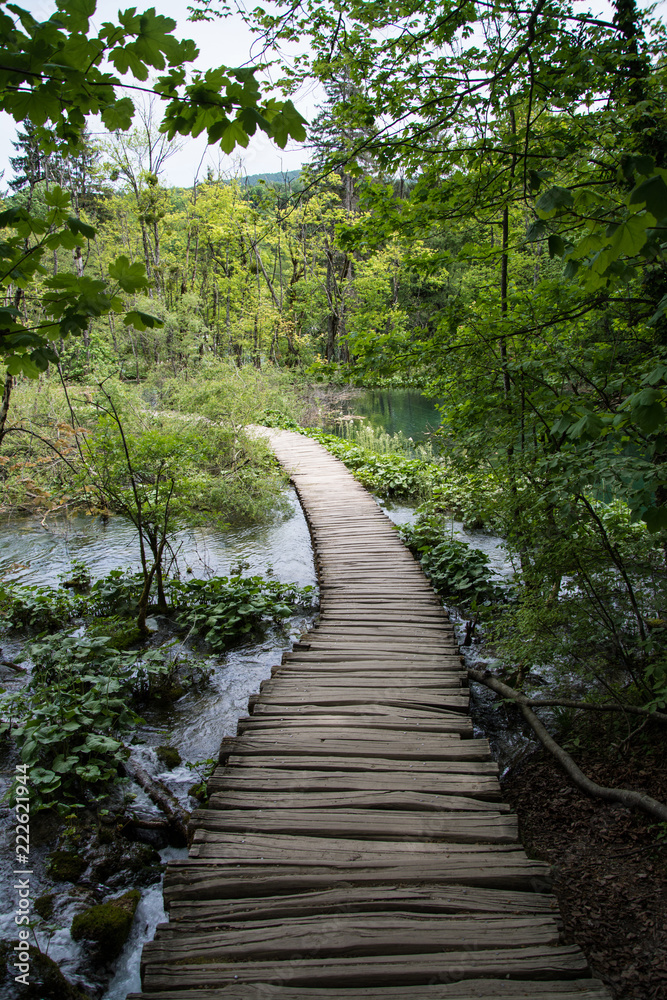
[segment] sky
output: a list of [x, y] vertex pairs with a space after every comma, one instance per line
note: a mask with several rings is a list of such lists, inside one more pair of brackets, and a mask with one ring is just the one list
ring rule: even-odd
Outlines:
[[[187, 7], [193, 0], [98, 0], [96, 16], [91, 19], [91, 27], [98, 27], [105, 21], [116, 21], [118, 9], [135, 6], [140, 10], [155, 6], [160, 14], [170, 17], [178, 23], [174, 34], [180, 38], [193, 38], [201, 52], [194, 66], [201, 69], [222, 65], [235, 66], [243, 65], [250, 59], [254, 37], [238, 15], [213, 22], [187, 22]], [[163, 183], [184, 186], [191, 185], [198, 170], [200, 178], [205, 176], [209, 164], [215, 172], [249, 174], [295, 170], [310, 159], [308, 149], [293, 142], [282, 151], [261, 132], [251, 139], [247, 149], [237, 148], [229, 157], [214, 147], [208, 147], [205, 136], [187, 140], [182, 150], [168, 159], [161, 177]], [[9, 158], [15, 152], [11, 142], [16, 139], [16, 126], [10, 115], [0, 112], [0, 172], [4, 170], [4, 177], [0, 182], [1, 189], [12, 176]], [[55, 3], [44, 0], [19, 0], [19, 4], [40, 20], [48, 19], [55, 9]], [[302, 115], [308, 120], [314, 117], [317, 100], [314, 93], [298, 95], [294, 101]], [[94, 121], [90, 131], [95, 134]]]

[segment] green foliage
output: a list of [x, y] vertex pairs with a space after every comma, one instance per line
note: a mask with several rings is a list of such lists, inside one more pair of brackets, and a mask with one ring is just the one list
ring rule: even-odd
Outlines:
[[34, 791], [36, 808], [56, 805], [65, 811], [95, 799], [117, 778], [119, 766], [128, 755], [120, 736], [141, 721], [131, 705], [133, 699], [144, 697], [161, 676], [169, 672], [170, 666], [163, 651], [121, 653], [114, 649], [106, 637], [75, 637], [57, 634], [28, 643], [26, 652], [33, 662], [33, 672], [27, 688], [3, 698], [0, 707], [4, 719], [0, 731], [11, 734], [18, 745], [21, 759], [29, 768], [29, 781]]
[[415, 525], [401, 525], [398, 529], [402, 539], [419, 559], [425, 572], [429, 577], [436, 591], [444, 597], [467, 605], [499, 597], [501, 591], [497, 584], [492, 583], [488, 555], [459, 540], [447, 537], [447, 527], [440, 518], [421, 518]]
[[172, 583], [173, 600], [178, 610], [177, 621], [191, 632], [200, 636], [214, 651], [222, 651], [238, 638], [255, 636], [266, 623], [279, 621], [293, 614], [296, 607], [311, 607], [315, 596], [313, 587], [298, 588], [294, 585], [256, 577], [231, 576]]
[[[177, 134], [197, 136], [206, 128], [210, 143], [217, 142], [228, 153], [261, 129], [283, 148], [290, 137], [304, 138], [304, 122], [290, 101], [263, 100], [252, 68], [228, 70], [224, 67], [187, 77], [186, 67], [198, 55], [193, 41], [174, 38], [175, 21], [156, 13], [155, 7], [138, 14], [136, 7], [119, 13], [119, 23], [105, 22], [97, 34], [91, 32], [90, 18], [95, 14], [96, 3], [59, 0], [57, 12], [41, 23], [26, 9], [4, 3], [0, 12], [0, 26], [6, 65], [0, 69], [0, 108], [19, 122], [30, 121], [32, 139], [43, 152], [75, 152], [83, 146], [87, 116], [99, 115], [110, 133], [129, 130], [135, 111], [132, 99], [117, 92], [128, 72], [137, 80], [146, 82], [152, 70], [163, 71], [152, 89], [167, 105], [161, 128], [170, 138]], [[58, 273], [45, 278], [42, 305], [46, 318], [27, 323], [18, 307], [22, 296], [47, 274], [44, 255], [64, 250], [81, 252], [97, 231], [73, 213], [70, 194], [57, 185], [46, 191], [47, 216], [43, 218], [23, 207], [9, 209], [0, 215], [0, 225], [7, 233], [0, 246], [0, 283], [10, 295], [0, 314], [0, 351], [11, 375], [22, 373], [34, 379], [58, 358], [51, 342], [71, 336], [84, 336], [92, 319], [124, 310], [120, 292], [131, 294], [150, 286], [144, 266], [122, 255], [110, 263], [107, 274], [114, 284], [77, 273]], [[132, 308], [125, 313], [125, 324], [141, 330], [162, 325], [156, 317]]]
[[17, 628], [26, 627], [39, 631], [59, 629], [71, 621], [82, 610], [82, 602], [63, 591], [43, 586], [0, 583], [0, 626]]

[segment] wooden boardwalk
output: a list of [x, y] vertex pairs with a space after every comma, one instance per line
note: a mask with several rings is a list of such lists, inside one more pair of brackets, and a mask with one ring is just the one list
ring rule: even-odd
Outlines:
[[164, 891], [170, 919], [143, 950], [143, 1000], [500, 1000], [608, 1000], [609, 993], [591, 977], [580, 949], [560, 942], [558, 909], [548, 890], [547, 866], [528, 858], [518, 842], [516, 819], [500, 799], [497, 771], [486, 740], [473, 739], [463, 668], [452, 627], [421, 570], [374, 501], [341, 464], [312, 440], [291, 432], [270, 431], [270, 440], [281, 462], [290, 471], [311, 527], [321, 584], [321, 619], [317, 628], [296, 645], [250, 703], [251, 714], [240, 721], [237, 739], [223, 742], [220, 765], [210, 781], [210, 806], [194, 814], [196, 831], [188, 859], [168, 865]]

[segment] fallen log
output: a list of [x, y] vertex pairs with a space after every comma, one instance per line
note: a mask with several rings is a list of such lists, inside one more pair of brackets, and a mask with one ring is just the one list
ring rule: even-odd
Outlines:
[[137, 783], [148, 795], [151, 800], [164, 814], [168, 823], [171, 845], [176, 847], [187, 846], [188, 840], [188, 833], [189, 813], [183, 810], [175, 796], [159, 779], [152, 778], [141, 766], [124, 761], [123, 768], [126, 776]]
[[577, 787], [592, 797], [619, 803], [630, 808], [638, 808], [663, 822], [667, 822], [667, 806], [642, 792], [621, 788], [611, 788], [600, 785], [593, 781], [584, 774], [572, 758], [551, 736], [531, 707], [531, 700], [506, 684], [489, 671], [484, 672], [469, 668], [468, 673], [469, 679], [486, 686], [503, 697], [516, 703], [525, 719], [543, 746], [553, 754]]

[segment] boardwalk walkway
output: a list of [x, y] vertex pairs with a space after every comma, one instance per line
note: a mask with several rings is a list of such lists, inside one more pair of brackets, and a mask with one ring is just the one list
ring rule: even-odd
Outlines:
[[313, 441], [291, 432], [272, 431], [269, 438], [280, 460], [291, 473], [310, 524], [318, 560], [322, 608], [320, 625], [287, 655], [251, 701], [251, 714], [239, 723], [239, 737], [222, 745], [221, 765], [210, 780], [210, 808], [195, 813], [196, 832], [188, 860], [169, 864], [164, 890], [170, 918], [143, 953], [143, 1000], [511, 1000], [608, 1000], [608, 993], [590, 975], [580, 949], [559, 942], [558, 910], [548, 890], [546, 866], [528, 858], [518, 842], [516, 820], [500, 800], [497, 771], [485, 740], [472, 738], [465, 678], [451, 625], [422, 572], [372, 498], [338, 462]]

